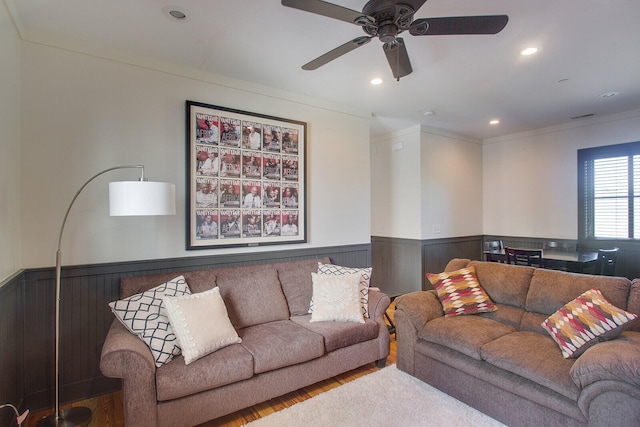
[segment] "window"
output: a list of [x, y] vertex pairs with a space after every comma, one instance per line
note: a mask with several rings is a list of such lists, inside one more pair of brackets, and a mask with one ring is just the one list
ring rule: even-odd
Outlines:
[[640, 239], [640, 142], [578, 150], [579, 219], [579, 239]]

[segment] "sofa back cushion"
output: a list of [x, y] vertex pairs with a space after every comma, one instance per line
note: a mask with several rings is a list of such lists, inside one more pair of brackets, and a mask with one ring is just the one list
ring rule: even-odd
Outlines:
[[634, 279], [632, 283], [629, 296], [627, 305], [626, 310], [639, 316], [639, 318], [634, 321], [630, 323], [626, 330], [631, 331], [640, 331], [640, 279]]
[[120, 299], [125, 298], [143, 292], [170, 280], [178, 275], [183, 275], [192, 294], [209, 290], [216, 286], [216, 277], [215, 270], [197, 270], [197, 271], [161, 273], [157, 274], [138, 276], [122, 277], [120, 283]]
[[217, 284], [228, 311], [229, 317], [234, 327], [239, 329], [259, 324], [280, 320], [285, 320], [289, 318], [289, 311], [286, 300], [279, 282], [277, 270], [271, 265], [234, 267], [217, 270]]
[[594, 288], [599, 289], [607, 300], [617, 307], [626, 309], [631, 281], [625, 278], [594, 275], [576, 274], [553, 270], [541, 269], [536, 269], [532, 280], [525, 308], [529, 311], [547, 315], [551, 315], [566, 304], [588, 290]]
[[280, 283], [288, 304], [291, 316], [300, 315], [305, 315], [308, 313], [313, 291], [313, 287], [311, 273], [316, 273], [318, 269], [318, 262], [325, 264], [330, 264], [330, 259], [326, 257], [319, 259], [315, 259], [278, 263], [272, 265], [277, 270]]
[[[444, 270], [446, 272], [451, 272], [467, 267], [471, 261], [472, 260], [468, 259], [454, 258], [449, 261]], [[434, 273], [438, 273], [436, 272], [431, 272]]]
[[531, 280], [535, 269], [531, 267], [513, 266], [501, 263], [474, 261], [469, 264], [475, 267], [478, 280], [489, 296], [495, 303], [502, 304], [506, 304], [520, 308], [524, 308]]
[[631, 283], [627, 278], [568, 273], [560, 271], [544, 269], [535, 269], [525, 306], [527, 313], [523, 317], [522, 330], [531, 330], [546, 333], [540, 325], [546, 318], [571, 301], [586, 291], [593, 288], [599, 289], [607, 300], [617, 307], [622, 309], [626, 308]]
[[[317, 272], [319, 262], [330, 265], [331, 260], [327, 257], [306, 260], [288, 261], [275, 263], [190, 271], [163, 273], [138, 276], [122, 277], [120, 284], [120, 298], [125, 298], [145, 291], [174, 278], [178, 273], [183, 275], [192, 293], [208, 291], [217, 285], [219, 276], [223, 277], [223, 286], [221, 292], [234, 327], [244, 327], [263, 322], [287, 319], [291, 315], [307, 315], [312, 295], [312, 287], [311, 272]], [[236, 307], [237, 313], [233, 313], [229, 303]], [[258, 307], [266, 308], [262, 314]], [[260, 320], [263, 314], [265, 320]], [[261, 277], [262, 272], [267, 272]]]

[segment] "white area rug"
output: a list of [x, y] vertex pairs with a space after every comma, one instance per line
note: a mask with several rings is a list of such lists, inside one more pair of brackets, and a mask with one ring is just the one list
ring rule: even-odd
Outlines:
[[420, 426], [439, 427], [461, 426], [494, 427], [504, 425], [497, 421], [417, 379], [397, 369], [394, 364], [383, 369], [355, 380], [273, 414], [247, 424], [248, 427], [327, 427], [331, 426], [366, 427], [391, 427], [395, 426], [412, 427]]

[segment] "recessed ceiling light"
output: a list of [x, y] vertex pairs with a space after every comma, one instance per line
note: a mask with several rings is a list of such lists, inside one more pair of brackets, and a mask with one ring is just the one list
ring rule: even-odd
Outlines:
[[492, 125], [496, 125], [500, 123], [500, 120], [496, 119], [493, 119], [489, 121], [489, 124]]
[[612, 92], [601, 93], [603, 94], [599, 95], [600, 98], [608, 98], [613, 97], [619, 94], [621, 92], [614, 91], [610, 91]]
[[370, 83], [373, 85], [379, 85], [383, 83], [383, 80], [380, 78], [373, 78]]
[[534, 47], [530, 47], [528, 48], [527, 48], [522, 51], [521, 52], [522, 55], [527, 56], [532, 55], [538, 52], [539, 50], [538, 48]]
[[169, 16], [170, 14], [173, 18], [181, 20], [186, 18], [186, 16], [183, 12], [176, 10], [173, 10], [169, 11]]
[[434, 116], [435, 114], [435, 112], [430, 110], [424, 110], [423, 113], [424, 116]]

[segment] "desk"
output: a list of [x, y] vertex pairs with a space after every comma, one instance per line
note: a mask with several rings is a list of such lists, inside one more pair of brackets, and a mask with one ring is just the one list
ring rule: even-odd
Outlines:
[[[586, 251], [570, 252], [554, 250], [543, 250], [543, 263], [545, 268], [571, 271], [581, 273], [588, 267], [595, 266], [598, 260], [598, 251]], [[492, 258], [504, 262], [506, 261], [504, 250], [494, 250], [490, 251], [483, 251], [485, 260], [490, 253]]]

